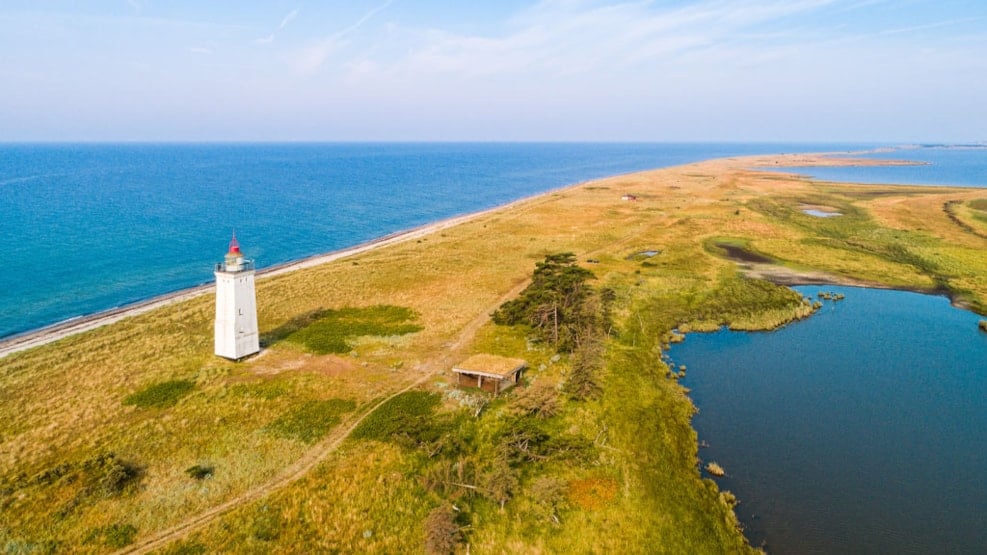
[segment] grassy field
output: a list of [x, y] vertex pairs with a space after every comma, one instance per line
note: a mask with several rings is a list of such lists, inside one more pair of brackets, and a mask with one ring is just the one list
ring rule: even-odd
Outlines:
[[[811, 314], [811, 305], [789, 290], [759, 279], [864, 284], [942, 293], [984, 314], [987, 307], [987, 194], [983, 190], [839, 185], [750, 170], [757, 164], [805, 164], [805, 156], [722, 160], [601, 180], [521, 202], [441, 232], [305, 270], [257, 281], [263, 354], [237, 364], [212, 356], [213, 299], [198, 297], [0, 360], [0, 544], [9, 552], [110, 552], [145, 539], [277, 479], [287, 467], [327, 445], [379, 402], [419, 381], [423, 384], [384, 403], [359, 424], [352, 435], [305, 476], [215, 518], [164, 547], [164, 553], [248, 552], [424, 552], [427, 535], [452, 522], [459, 549], [474, 552], [622, 552], [716, 553], [749, 551], [732, 515], [733, 498], [700, 473], [691, 403], [660, 355], [677, 332], [715, 328], [768, 329]], [[574, 401], [562, 392], [573, 361], [530, 339], [524, 328], [474, 324], [512, 295], [546, 254], [570, 251], [596, 276], [595, 285], [615, 291], [615, 328], [599, 372], [600, 396]], [[525, 385], [496, 399], [452, 387], [451, 364], [479, 351], [525, 358], [530, 368]], [[555, 407], [548, 416], [527, 411], [534, 397]], [[804, 207], [821, 207], [843, 215], [824, 219], [803, 213]]]

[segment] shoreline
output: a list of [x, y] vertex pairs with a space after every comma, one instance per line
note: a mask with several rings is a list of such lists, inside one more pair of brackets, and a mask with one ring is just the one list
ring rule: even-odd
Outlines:
[[[205, 283], [90, 314], [77, 316], [53, 324], [0, 339], [0, 359], [19, 352], [42, 346], [166, 306], [199, 297], [215, 289], [215, 283]], [[458, 215], [404, 230], [398, 231], [348, 247], [274, 265], [256, 271], [257, 279], [265, 279], [324, 264], [384, 247], [427, 236], [493, 212], [505, 209], [568, 189], [580, 186], [589, 182], [577, 182], [482, 210]]]
[[[763, 154], [718, 158], [609, 176], [568, 184], [489, 208], [450, 217], [409, 229], [398, 231], [345, 248], [318, 254], [257, 270], [257, 279], [264, 279], [327, 263], [382, 247], [420, 238], [496, 211], [508, 209], [519, 204], [602, 180], [721, 160], [750, 159], [756, 172], [793, 167], [862, 166], [881, 166], [920, 165], [924, 163], [905, 160], [859, 158], [860, 152], [820, 152], [816, 153], [797, 153]], [[205, 283], [152, 297], [117, 307], [71, 318], [35, 329], [0, 338], [0, 359], [19, 352], [49, 344], [74, 335], [95, 329], [175, 303], [192, 299], [205, 294], [214, 289], [214, 283]], [[741, 269], [752, 275], [780, 285], [820, 284], [825, 285], [849, 285], [848, 280], [837, 276], [828, 276], [833, 281], [821, 280], [817, 274], [808, 277], [776, 265], [756, 270], [741, 265]], [[949, 292], [916, 291], [920, 293], [946, 295], [955, 306], [969, 310], [969, 306], [956, 300]], [[865, 287], [871, 286], [857, 280], [853, 285]], [[810, 180], [807, 176], [798, 175], [802, 179]], [[898, 185], [906, 188], [912, 185]], [[772, 268], [781, 272], [771, 272]]]

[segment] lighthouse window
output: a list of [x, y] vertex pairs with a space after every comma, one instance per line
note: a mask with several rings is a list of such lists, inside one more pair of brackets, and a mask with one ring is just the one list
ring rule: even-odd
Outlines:
[[243, 310], [241, 307], [238, 311], [239, 315], [243, 316]]

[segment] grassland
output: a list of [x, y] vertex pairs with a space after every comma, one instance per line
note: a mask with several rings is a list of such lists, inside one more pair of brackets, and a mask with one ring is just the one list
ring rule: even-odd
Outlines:
[[[0, 545], [13, 552], [108, 552], [135, 546], [227, 503], [229, 507], [154, 546], [167, 553], [244, 552], [401, 552], [425, 550], [426, 529], [451, 509], [460, 547], [479, 553], [589, 551], [722, 553], [751, 551], [736, 528], [732, 496], [701, 475], [691, 418], [694, 408], [660, 354], [677, 331], [714, 328], [767, 329], [810, 314], [812, 305], [774, 282], [817, 281], [895, 287], [941, 293], [983, 314], [987, 309], [987, 195], [982, 190], [838, 185], [751, 170], [755, 165], [803, 165], [818, 160], [804, 155], [723, 160], [605, 179], [523, 201], [439, 232], [303, 270], [257, 281], [263, 354], [237, 364], [212, 357], [212, 298], [201, 296], [0, 360]], [[569, 250], [596, 276], [595, 285], [614, 290], [616, 331], [607, 341], [598, 397], [573, 400], [561, 391], [573, 361], [530, 339], [524, 329], [484, 323], [487, 315], [521, 289], [538, 259]], [[496, 399], [451, 387], [450, 365], [479, 351], [527, 359], [527, 385]], [[829, 207], [843, 216], [819, 219], [801, 212], [805, 205]], [[528, 411], [535, 388], [552, 411]], [[312, 461], [311, 471], [284, 476], [302, 460]]]

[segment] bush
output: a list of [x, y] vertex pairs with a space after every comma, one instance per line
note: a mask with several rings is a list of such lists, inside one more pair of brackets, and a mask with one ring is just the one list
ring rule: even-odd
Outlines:
[[602, 367], [604, 347], [602, 340], [594, 338], [583, 342], [572, 354], [572, 368], [563, 388], [566, 394], [573, 400], [585, 400], [595, 398], [600, 394], [601, 390], [597, 376], [598, 370]]
[[982, 331], [987, 332], [987, 320], [980, 320], [978, 324], [979, 329]]
[[334, 427], [340, 422], [342, 415], [355, 409], [355, 402], [351, 400], [335, 399], [315, 400], [306, 402], [297, 408], [281, 416], [269, 424], [265, 429], [277, 436], [289, 439], [295, 439], [308, 443], [312, 443], [322, 438]]
[[212, 476], [214, 472], [214, 467], [212, 466], [195, 465], [186, 469], [185, 472], [189, 477], [200, 481]]
[[553, 385], [545, 382], [538, 382], [516, 392], [511, 408], [517, 414], [525, 416], [533, 416], [544, 419], [554, 416], [560, 410], [558, 395]]
[[455, 552], [455, 548], [461, 540], [461, 532], [456, 520], [456, 514], [450, 506], [442, 506], [432, 510], [426, 518], [424, 527], [425, 543], [425, 551], [430, 554], [439, 555], [447, 555]]
[[434, 411], [441, 400], [438, 394], [421, 391], [409, 391], [396, 396], [379, 407], [359, 424], [351, 434], [351, 438], [382, 441], [393, 441], [407, 446], [411, 446], [438, 439], [441, 432], [434, 419]]
[[195, 385], [191, 380], [173, 380], [152, 385], [145, 388], [126, 397], [123, 402], [126, 405], [134, 405], [141, 408], [164, 408], [174, 406], [183, 397], [187, 395], [194, 389]]

